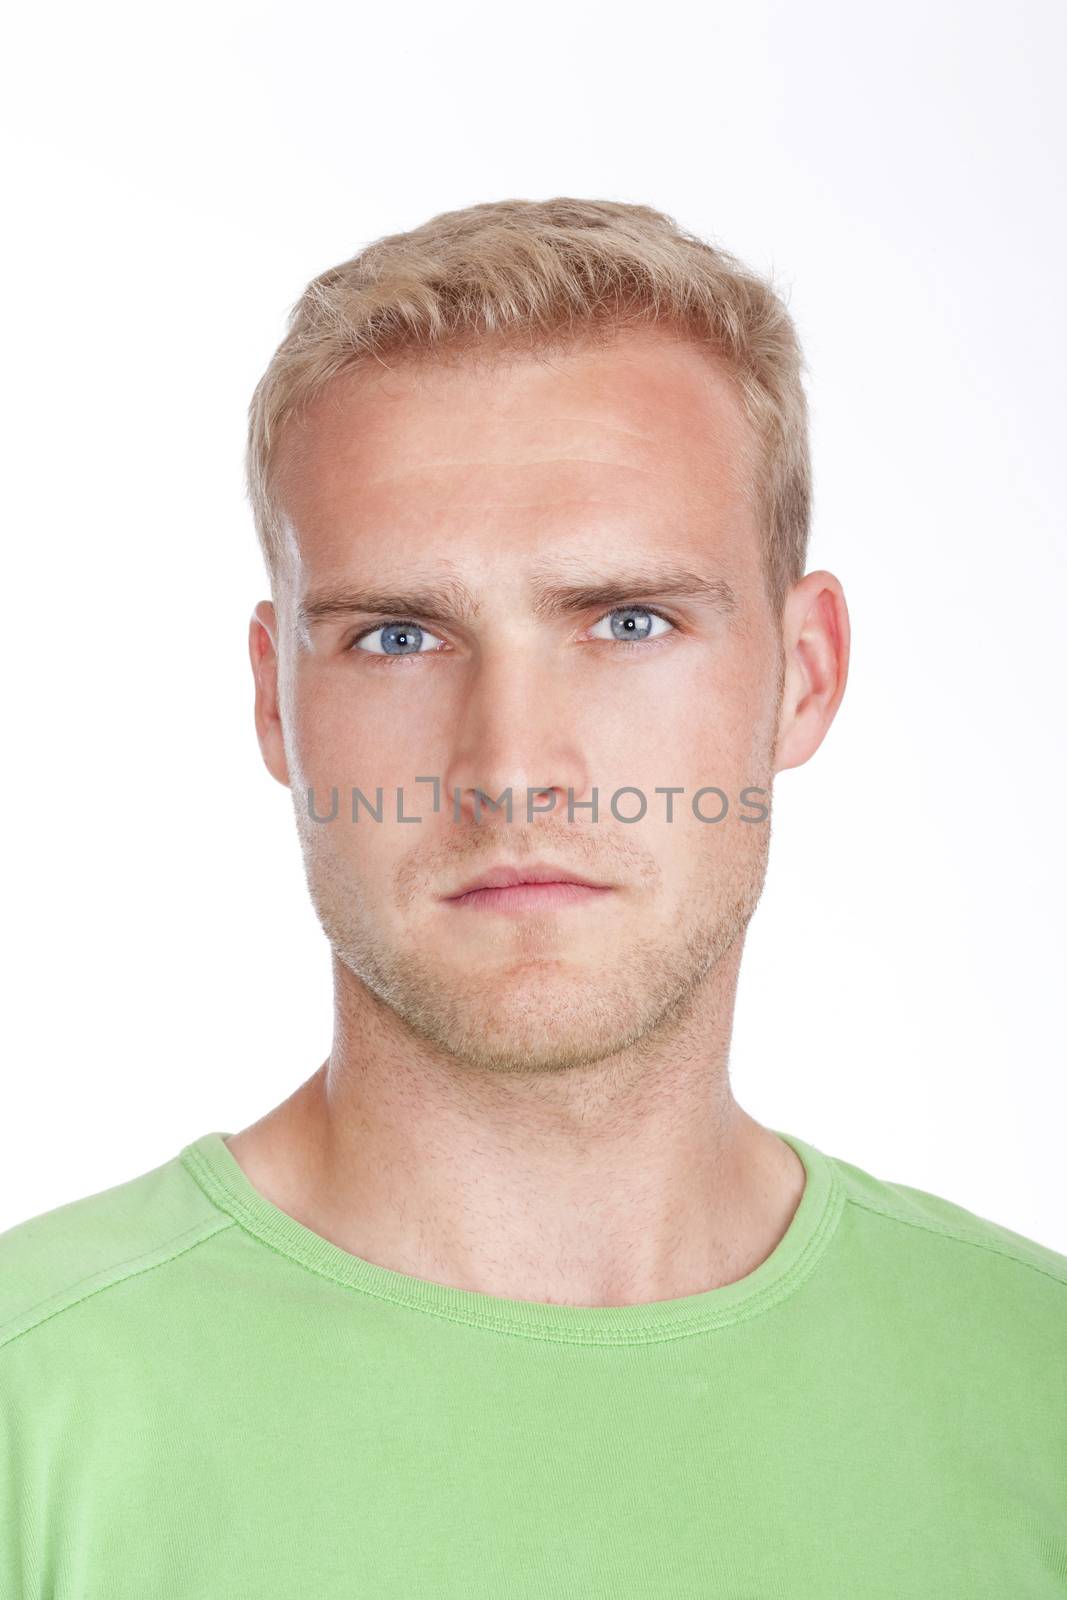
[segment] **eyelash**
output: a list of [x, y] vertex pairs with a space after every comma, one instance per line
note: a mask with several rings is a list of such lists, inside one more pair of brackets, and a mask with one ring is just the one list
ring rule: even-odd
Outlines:
[[[678, 623], [664, 611], [651, 606], [633, 603], [610, 608], [594, 620], [593, 626], [618, 613], [628, 611], [640, 611], [666, 622], [672, 632], [678, 630]], [[385, 652], [360, 651], [373, 666], [392, 666], [403, 661], [416, 661], [441, 652], [436, 649], [406, 654], [392, 654]], [[405, 627], [421, 629], [421, 625], [410, 618], [394, 618], [364, 630], [353, 639], [345, 649], [349, 652], [356, 652], [359, 642], [381, 630], [394, 627]], [[647, 650], [650, 644], [658, 644], [667, 635], [661, 635], [654, 639], [636, 640], [599, 639], [592, 642], [599, 644], [610, 644], [617, 650]]]

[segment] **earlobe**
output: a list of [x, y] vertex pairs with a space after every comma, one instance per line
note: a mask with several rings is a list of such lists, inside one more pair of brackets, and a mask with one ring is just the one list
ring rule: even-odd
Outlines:
[[821, 570], [808, 573], [790, 592], [783, 615], [785, 674], [775, 771], [802, 765], [819, 748], [841, 703], [847, 680], [850, 649], [850, 627], [847, 606], [840, 581], [831, 573]]
[[256, 607], [249, 624], [248, 646], [255, 687], [254, 717], [257, 736], [264, 762], [272, 776], [283, 785], [289, 788], [289, 778], [281, 719], [278, 687], [277, 620], [273, 605], [268, 601], [261, 601]]

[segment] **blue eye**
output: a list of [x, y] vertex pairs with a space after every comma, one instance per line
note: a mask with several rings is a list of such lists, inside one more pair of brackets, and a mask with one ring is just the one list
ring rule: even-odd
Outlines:
[[[443, 641], [414, 623], [400, 621], [382, 625], [361, 636], [354, 641], [352, 647], [374, 654], [398, 656], [424, 654], [441, 645]], [[379, 642], [373, 642], [377, 637]], [[428, 647], [423, 649], [425, 643]]]
[[[673, 624], [658, 613], [646, 608], [634, 606], [614, 609], [597, 622], [591, 631], [590, 637], [611, 638], [622, 641], [639, 641], [656, 636], [673, 628]], [[611, 632], [597, 632], [606, 624]], [[657, 631], [655, 624], [661, 625]]]

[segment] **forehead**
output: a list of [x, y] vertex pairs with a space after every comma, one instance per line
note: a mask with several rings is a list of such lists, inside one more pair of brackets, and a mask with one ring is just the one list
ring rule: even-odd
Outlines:
[[288, 560], [299, 571], [341, 571], [362, 555], [380, 557], [406, 543], [424, 557], [445, 540], [454, 558], [463, 541], [490, 541], [497, 554], [549, 554], [551, 549], [580, 546], [585, 555], [606, 537], [624, 538], [641, 527], [676, 544], [687, 529], [721, 544], [753, 543], [755, 439], [734, 380], [713, 355], [686, 339], [645, 330], [621, 334], [610, 344], [549, 355], [512, 354], [472, 361], [371, 363], [339, 375], [283, 434], [275, 469], [275, 491], [288, 544]]

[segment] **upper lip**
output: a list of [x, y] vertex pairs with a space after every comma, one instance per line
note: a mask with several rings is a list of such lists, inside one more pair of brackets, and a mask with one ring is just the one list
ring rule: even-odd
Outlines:
[[572, 869], [543, 862], [533, 862], [522, 865], [504, 864], [491, 868], [468, 881], [446, 898], [454, 898], [478, 889], [511, 887], [529, 883], [541, 883], [564, 882], [600, 888], [608, 886]]

